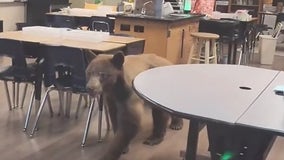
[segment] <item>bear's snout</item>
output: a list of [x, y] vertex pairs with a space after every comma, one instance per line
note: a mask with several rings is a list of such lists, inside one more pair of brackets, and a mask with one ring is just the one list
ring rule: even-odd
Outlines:
[[96, 96], [94, 95], [98, 94], [102, 92], [102, 86], [98, 78], [94, 77], [91, 77], [88, 81], [86, 87], [88, 92], [90, 96]]

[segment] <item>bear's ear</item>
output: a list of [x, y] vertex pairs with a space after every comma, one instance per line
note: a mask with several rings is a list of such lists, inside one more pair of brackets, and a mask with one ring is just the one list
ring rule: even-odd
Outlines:
[[111, 62], [117, 69], [121, 70], [124, 62], [124, 56], [123, 52], [120, 51], [116, 53], [111, 60]]

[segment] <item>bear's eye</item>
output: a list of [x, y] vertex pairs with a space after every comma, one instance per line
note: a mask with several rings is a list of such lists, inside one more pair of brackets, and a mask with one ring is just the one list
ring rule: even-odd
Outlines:
[[104, 80], [110, 77], [112, 75], [106, 72], [99, 72], [98, 74], [101, 80]]

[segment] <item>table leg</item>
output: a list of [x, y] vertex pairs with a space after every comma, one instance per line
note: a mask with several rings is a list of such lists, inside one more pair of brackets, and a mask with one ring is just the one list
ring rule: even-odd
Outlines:
[[196, 159], [196, 155], [198, 143], [199, 129], [199, 121], [195, 119], [191, 119], [190, 122], [188, 134], [188, 137], [186, 151], [186, 155], [185, 160], [194, 160]]

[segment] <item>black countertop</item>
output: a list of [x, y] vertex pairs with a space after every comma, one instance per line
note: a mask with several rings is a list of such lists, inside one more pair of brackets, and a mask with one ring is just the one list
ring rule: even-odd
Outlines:
[[172, 14], [165, 16], [159, 17], [146, 15], [136, 14], [128, 14], [120, 13], [118, 14], [109, 14], [106, 16], [112, 17], [116, 17], [114, 18], [120, 17], [127, 18], [140, 19], [151, 20], [160, 21], [173, 22], [185, 20], [190, 20], [201, 19], [199, 18], [206, 16], [202, 14]]

